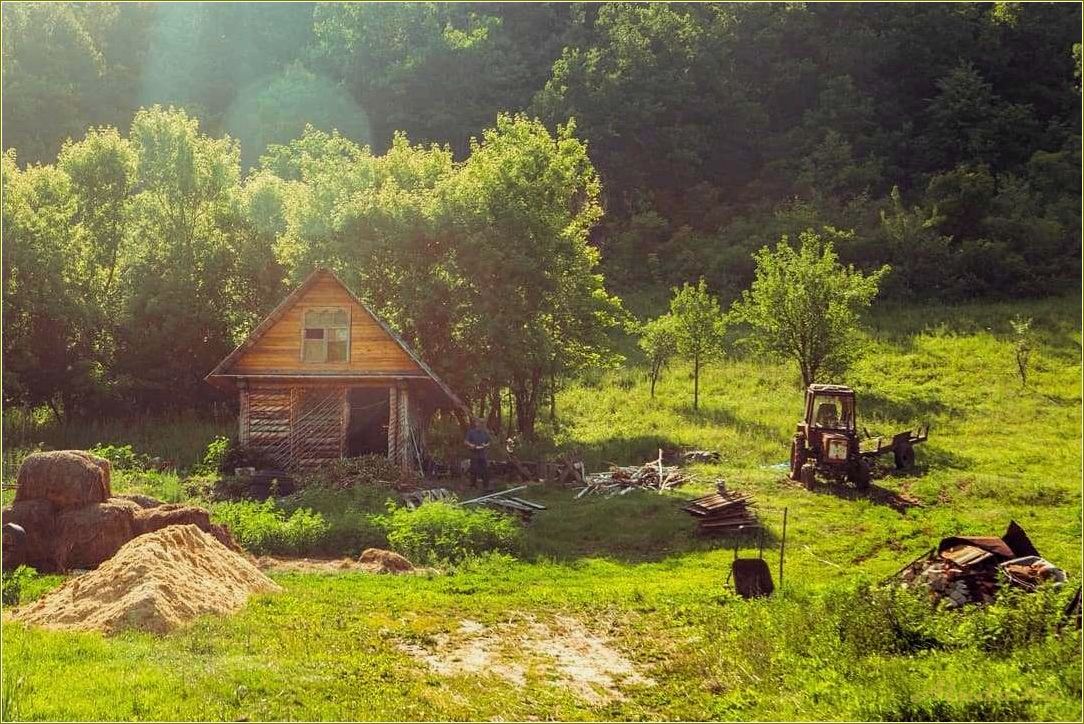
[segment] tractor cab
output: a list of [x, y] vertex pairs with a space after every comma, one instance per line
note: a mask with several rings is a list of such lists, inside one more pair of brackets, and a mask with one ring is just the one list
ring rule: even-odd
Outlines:
[[804, 425], [805, 429], [816, 428], [824, 430], [835, 430], [855, 432], [855, 393], [851, 388], [837, 385], [814, 384], [807, 389]]
[[860, 458], [858, 437], [856, 433], [856, 415], [855, 394], [852, 388], [839, 385], [813, 384], [808, 387], [806, 392], [804, 417], [798, 425], [792, 447], [791, 460], [791, 477], [796, 480], [803, 479], [802, 466], [808, 462], [813, 464], [804, 474], [811, 482], [814, 471], [838, 479], [850, 478], [860, 487], [866, 487], [869, 479], [869, 466]]

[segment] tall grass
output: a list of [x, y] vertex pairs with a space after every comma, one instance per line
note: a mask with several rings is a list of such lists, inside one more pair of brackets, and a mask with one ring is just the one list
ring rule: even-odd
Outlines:
[[203, 415], [192, 412], [180, 413], [164, 417], [144, 415], [122, 418], [65, 419], [62, 423], [41, 410], [6, 408], [3, 417], [3, 439], [5, 478], [9, 469], [16, 468], [24, 449], [38, 447], [50, 449], [85, 449], [98, 445], [130, 445], [139, 453], [158, 458], [184, 471], [199, 463], [207, 444], [218, 435], [233, 435], [236, 430], [236, 420], [230, 415]]

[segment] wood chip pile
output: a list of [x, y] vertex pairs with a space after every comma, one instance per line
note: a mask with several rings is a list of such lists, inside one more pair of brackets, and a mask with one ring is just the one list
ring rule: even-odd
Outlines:
[[727, 491], [723, 483], [719, 482], [715, 493], [692, 500], [683, 510], [696, 518], [700, 532], [714, 534], [732, 532], [740, 528], [759, 528], [760, 524], [754, 509], [755, 504], [750, 494]]

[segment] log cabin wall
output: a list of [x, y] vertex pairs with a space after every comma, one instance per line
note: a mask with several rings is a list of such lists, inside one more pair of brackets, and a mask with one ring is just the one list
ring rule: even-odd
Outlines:
[[[350, 413], [348, 387], [341, 385], [264, 385], [255, 387], [245, 386], [240, 389], [239, 438], [242, 444], [258, 452], [275, 465], [288, 470], [298, 470], [312, 467], [345, 457]], [[406, 382], [389, 384], [388, 457], [405, 471], [418, 469], [422, 454], [422, 432], [418, 427], [417, 404]]]

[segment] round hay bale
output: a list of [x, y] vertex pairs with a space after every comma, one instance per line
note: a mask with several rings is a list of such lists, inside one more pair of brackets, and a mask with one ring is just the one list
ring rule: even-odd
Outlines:
[[110, 465], [108, 461], [85, 452], [69, 450], [33, 453], [25, 458], [18, 471], [15, 501], [48, 500], [58, 509], [73, 508], [103, 502], [110, 497]]
[[47, 500], [17, 501], [2, 511], [2, 524], [12, 523], [21, 526], [27, 534], [20, 544], [21, 551], [18, 555], [9, 557], [9, 551], [5, 548], [3, 562], [5, 568], [12, 568], [22, 563], [29, 565], [39, 570], [50, 570], [54, 567], [53, 558], [53, 544], [56, 508]]
[[134, 520], [136, 512], [142, 510], [136, 502], [116, 498], [104, 502], [61, 511], [56, 520], [54, 551], [57, 567], [61, 569], [78, 568], [94, 568], [110, 558], [126, 543], [137, 535]]
[[201, 530], [210, 534], [229, 549], [236, 552], [241, 550], [225, 527], [211, 522], [209, 512], [203, 508], [173, 504], [162, 504], [155, 507], [137, 511], [134, 518], [135, 531], [137, 535], [153, 532], [172, 525], [195, 525]]
[[386, 573], [395, 574], [413, 571], [415, 567], [408, 559], [401, 555], [387, 550], [371, 548], [364, 550], [359, 559], [360, 569], [375, 573]]

